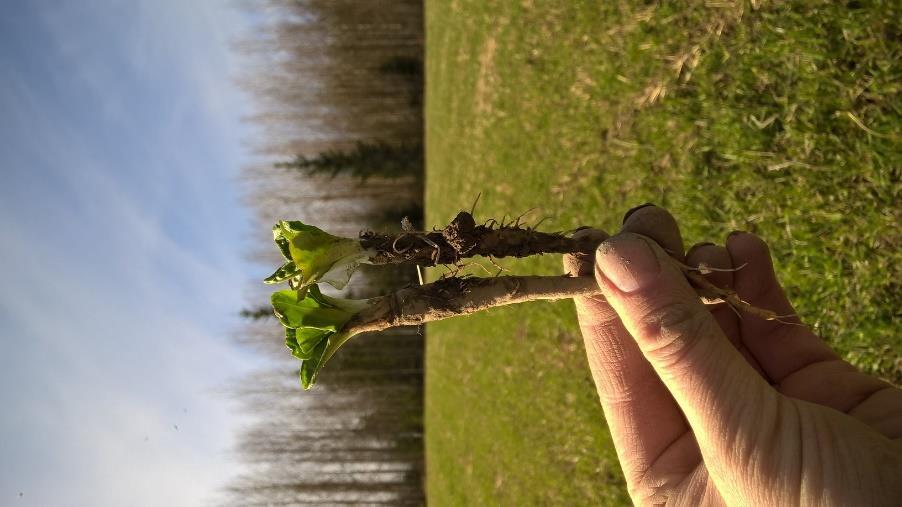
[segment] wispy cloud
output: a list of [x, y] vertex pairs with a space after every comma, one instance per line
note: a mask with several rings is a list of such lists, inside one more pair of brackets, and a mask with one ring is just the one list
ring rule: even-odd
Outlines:
[[224, 44], [242, 30], [242, 17], [221, 2], [148, 2], [128, 4], [99, 2], [26, 7], [0, 23], [1, 107], [6, 118], [0, 124], [0, 161], [5, 183], [0, 189], [0, 279], [5, 281], [0, 297], [0, 398], [4, 411], [0, 421], [5, 450], [0, 456], [0, 505], [199, 505], [235, 470], [227, 452], [237, 424], [225, 400], [212, 394], [213, 388], [249, 367], [250, 360], [230, 345], [228, 338], [250, 268], [240, 261], [248, 219], [239, 208], [234, 174], [245, 158], [240, 147], [242, 99], [231, 83], [234, 61]]

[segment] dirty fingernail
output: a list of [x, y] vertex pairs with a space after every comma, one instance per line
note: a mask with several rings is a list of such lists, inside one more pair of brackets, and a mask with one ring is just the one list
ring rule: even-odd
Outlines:
[[700, 242], [695, 244], [687, 251], [686, 256], [689, 257], [691, 253], [692, 253], [697, 249], [702, 247], [711, 246], [716, 246], [716, 244], [712, 242]]
[[647, 241], [633, 234], [621, 234], [602, 243], [597, 252], [596, 263], [599, 272], [623, 292], [628, 293], [634, 292], [650, 286], [658, 277], [661, 267], [655, 253]]
[[622, 223], [625, 223], [628, 218], [634, 213], [640, 209], [651, 206], [656, 206], [652, 203], [646, 203], [632, 208], [628, 210], [625, 214], [623, 218]]

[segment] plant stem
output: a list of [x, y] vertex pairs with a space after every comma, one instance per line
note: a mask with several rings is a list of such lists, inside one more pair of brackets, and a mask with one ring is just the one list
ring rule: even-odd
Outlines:
[[[416, 325], [468, 314], [496, 307], [536, 300], [555, 300], [602, 294], [593, 276], [579, 276], [559, 275], [555, 276], [499, 276], [491, 278], [473, 278], [450, 277], [424, 285], [407, 287], [390, 294], [369, 300], [370, 304], [347, 323], [344, 330], [348, 337], [364, 332], [379, 331], [394, 327]], [[795, 315], [780, 316], [769, 310], [758, 308], [742, 300], [733, 291], [716, 287], [691, 268], [675, 261], [691, 282], [702, 303], [708, 305], [726, 303], [736, 311], [748, 313], [764, 319], [790, 323], [784, 320]]]
[[371, 304], [345, 325], [345, 331], [351, 335], [369, 331], [378, 331], [399, 326], [416, 325], [472, 313], [494, 307], [536, 300], [557, 300], [600, 293], [596, 280], [592, 277], [573, 277], [562, 275], [558, 276], [500, 276], [492, 278], [463, 278], [453, 277], [420, 286], [407, 287], [388, 295], [372, 299]]

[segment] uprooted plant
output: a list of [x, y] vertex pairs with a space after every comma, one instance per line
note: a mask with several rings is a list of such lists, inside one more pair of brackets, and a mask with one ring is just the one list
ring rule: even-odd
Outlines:
[[[426, 267], [442, 265], [459, 267], [463, 260], [477, 256], [489, 258], [522, 257], [552, 253], [591, 255], [600, 242], [598, 234], [587, 234], [591, 229], [581, 228], [566, 232], [542, 232], [520, 223], [520, 217], [507, 223], [490, 220], [478, 225], [470, 212], [462, 211], [445, 227], [428, 231], [413, 230], [405, 220], [399, 233], [387, 234], [364, 231], [356, 238], [338, 237], [297, 221], [281, 221], [273, 227], [274, 241], [287, 261], [264, 282], [269, 283], [287, 282], [290, 288], [273, 293], [271, 300], [275, 315], [285, 328], [286, 344], [296, 358], [301, 360], [300, 381], [305, 390], [312, 387], [321, 368], [345, 342], [360, 333], [429, 322], [472, 313], [493, 307], [535, 300], [555, 300], [600, 293], [594, 277], [565, 275], [553, 276], [498, 276], [483, 278], [457, 275], [457, 270], [432, 283], [405, 287], [387, 295], [364, 300], [341, 299], [324, 295], [316, 284], [325, 283], [342, 290], [359, 264], [402, 264]], [[691, 267], [672, 259], [685, 275], [705, 303], [726, 303], [737, 312], [745, 312], [770, 320], [780, 320], [781, 316], [743, 301], [734, 291], [717, 287], [702, 276], [715, 269], [705, 266]]]

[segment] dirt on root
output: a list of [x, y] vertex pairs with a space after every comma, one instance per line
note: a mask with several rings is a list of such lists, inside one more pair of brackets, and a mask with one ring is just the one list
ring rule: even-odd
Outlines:
[[388, 234], [365, 231], [360, 234], [361, 246], [375, 252], [370, 260], [374, 264], [415, 264], [423, 266], [433, 266], [443, 264], [455, 264], [463, 258], [478, 256], [498, 258], [511, 257], [524, 257], [545, 253], [567, 253], [592, 252], [597, 245], [590, 240], [575, 239], [564, 233], [545, 233], [523, 225], [516, 221], [506, 224], [491, 219], [482, 224], [477, 225], [471, 213], [462, 210], [446, 227], [429, 232], [405, 231], [395, 234]]

